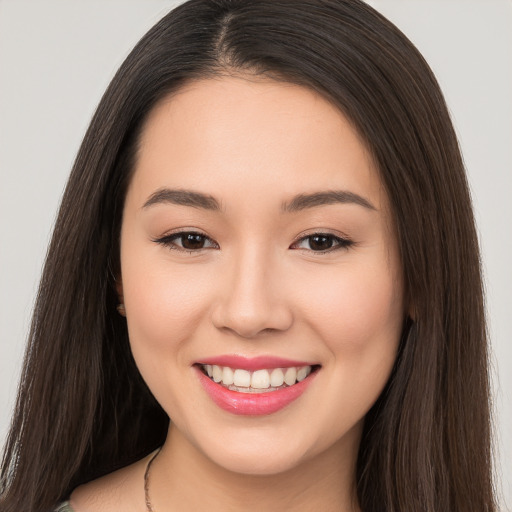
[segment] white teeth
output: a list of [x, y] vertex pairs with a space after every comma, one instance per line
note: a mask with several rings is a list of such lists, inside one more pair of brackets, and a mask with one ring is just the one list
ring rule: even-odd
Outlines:
[[272, 391], [277, 390], [285, 385], [290, 386], [305, 379], [310, 374], [312, 370], [311, 366], [268, 369], [262, 369], [252, 372], [242, 369], [236, 369], [214, 365], [203, 365], [204, 372], [215, 382], [225, 386], [232, 390], [243, 392], [261, 392], [261, 390]]
[[282, 369], [279, 368], [275, 368], [270, 375], [270, 385], [273, 387], [278, 387], [283, 385], [284, 381], [284, 374]]
[[233, 370], [229, 367], [223, 367], [222, 381], [224, 385], [230, 385], [234, 383], [234, 374]]
[[299, 382], [303, 380], [308, 376], [310, 372], [310, 368], [308, 367], [301, 367], [301, 368], [297, 370], [297, 381]]
[[250, 394], [253, 393], [258, 394], [270, 392], [279, 390], [281, 388], [274, 388], [272, 387], [264, 389], [258, 389], [250, 387], [239, 387], [232, 385], [227, 387], [229, 388], [228, 389], [232, 391], [236, 391], [242, 393]]
[[296, 383], [297, 371], [295, 367], [291, 367], [286, 369], [286, 371], [284, 375], [284, 382], [288, 385], [290, 386]]
[[253, 372], [251, 379], [251, 387], [258, 389], [267, 389], [270, 385], [270, 376], [268, 370], [263, 369], [259, 370]]
[[217, 366], [218, 365], [213, 365], [212, 369], [213, 377], [214, 382], [220, 382], [222, 379], [223, 372], [221, 367]]
[[234, 372], [233, 383], [235, 386], [242, 387], [250, 387], [251, 383], [251, 375], [249, 371], [241, 369], [235, 369]]

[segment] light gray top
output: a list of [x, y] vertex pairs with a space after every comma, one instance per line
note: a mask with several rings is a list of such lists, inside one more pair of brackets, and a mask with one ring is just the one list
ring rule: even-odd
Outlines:
[[69, 502], [69, 500], [58, 505], [54, 512], [74, 512]]

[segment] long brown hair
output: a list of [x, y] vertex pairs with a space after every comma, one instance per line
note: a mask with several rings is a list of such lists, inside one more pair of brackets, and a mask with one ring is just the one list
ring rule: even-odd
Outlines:
[[141, 125], [158, 100], [193, 79], [235, 71], [255, 73], [313, 88], [338, 106], [358, 130], [375, 160], [391, 203], [403, 265], [406, 293], [412, 314], [405, 326], [397, 360], [389, 383], [366, 418], [357, 466], [358, 498], [364, 512], [495, 511], [491, 467], [487, 346], [478, 244], [464, 168], [456, 138], [441, 91], [429, 67], [409, 40], [392, 24], [360, 0], [190, 0], [169, 13], [147, 33], [127, 57], [102, 98], [79, 151], [61, 205], [36, 302], [16, 408], [2, 461], [0, 504], [3, 512], [48, 511], [76, 486], [136, 460], [164, 442], [169, 420], [141, 379], [130, 352], [125, 322], [117, 315], [114, 277], [118, 270], [118, 243], [124, 197], [134, 165]]

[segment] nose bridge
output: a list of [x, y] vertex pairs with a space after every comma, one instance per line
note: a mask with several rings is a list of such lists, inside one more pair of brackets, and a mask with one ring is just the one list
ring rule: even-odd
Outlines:
[[282, 286], [282, 276], [280, 276], [278, 259], [271, 249], [253, 243], [242, 246], [233, 258], [228, 270], [228, 277], [225, 281], [225, 287], [215, 313], [214, 322], [218, 328], [225, 328], [235, 332], [242, 337], [252, 337], [263, 331], [288, 329], [292, 320], [292, 314]]

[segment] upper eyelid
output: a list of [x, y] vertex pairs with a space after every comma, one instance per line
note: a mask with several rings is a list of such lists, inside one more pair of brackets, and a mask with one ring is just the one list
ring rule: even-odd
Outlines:
[[[290, 248], [296, 244], [316, 235], [320, 235], [332, 237], [339, 242], [343, 242], [351, 245], [355, 243], [351, 238], [344, 234], [338, 232], [334, 233], [328, 230], [315, 230], [311, 232], [304, 232], [297, 236], [290, 245]], [[219, 244], [215, 240], [202, 231], [196, 228], [194, 229], [181, 229], [177, 231], [172, 231], [157, 238], [152, 239], [153, 242], [160, 243], [165, 243], [166, 241], [170, 241], [185, 234], [197, 234], [204, 237], [219, 248]], [[327, 251], [315, 251], [318, 252], [329, 252]], [[201, 250], [202, 249], [198, 249], [193, 252]]]
[[[312, 231], [308, 231], [300, 233], [293, 241], [299, 241], [305, 238], [317, 235], [321, 235], [330, 236], [344, 240], [348, 240], [351, 238], [349, 236], [343, 233], [339, 232], [334, 232], [327, 230], [316, 230]], [[171, 231], [164, 234], [154, 239], [156, 241], [161, 239], [168, 238], [185, 234], [198, 234], [213, 241], [211, 237], [202, 231], [196, 228], [191, 228], [189, 229], [180, 229], [176, 231]]]
[[[297, 251], [302, 251], [315, 257], [326, 256], [341, 250], [348, 250], [356, 245], [353, 239], [344, 234], [342, 235], [338, 235], [331, 232], [317, 230], [315, 232], [303, 235], [295, 240], [290, 246], [290, 249]], [[332, 247], [328, 248], [325, 250], [320, 250], [316, 251], [312, 249], [308, 249], [300, 247], [294, 247], [294, 246], [315, 235], [326, 236], [336, 239], [336, 244]]]
[[183, 235], [190, 234], [199, 235], [216, 245], [219, 245], [214, 239], [204, 233], [200, 231], [194, 230], [180, 230], [182, 231], [171, 232], [157, 238], [153, 239], [154, 242], [161, 243], [167, 240], [171, 240], [176, 239]]
[[344, 233], [337, 231], [330, 230], [326, 229], [326, 230], [317, 229], [312, 231], [305, 231], [299, 234], [295, 239], [293, 243], [295, 243], [302, 240], [313, 236], [318, 235], [330, 236], [338, 239], [344, 241], [352, 241], [351, 237]]
[[160, 240], [168, 239], [173, 237], [177, 237], [181, 235], [188, 234], [197, 234], [203, 236], [208, 239], [214, 241], [212, 238], [198, 228], [179, 228], [179, 229], [166, 232], [162, 235], [151, 239], [156, 242]]
[[[182, 230], [180, 231], [172, 232], [157, 238], [153, 238], [152, 241], [162, 246], [169, 251], [176, 251], [180, 253], [185, 253], [198, 256], [205, 250], [219, 249], [220, 248], [218, 243], [210, 237], [196, 230]], [[211, 245], [212, 246], [195, 249], [190, 249], [178, 245], [175, 240], [186, 234], [198, 234], [208, 240]]]

